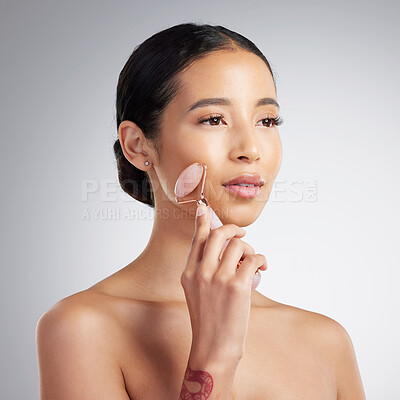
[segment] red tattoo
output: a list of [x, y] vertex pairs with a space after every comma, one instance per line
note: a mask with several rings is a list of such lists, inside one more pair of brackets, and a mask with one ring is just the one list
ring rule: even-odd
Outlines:
[[202, 386], [198, 392], [194, 393], [189, 392], [187, 388], [183, 382], [182, 389], [180, 395], [180, 400], [203, 400], [207, 399], [210, 395], [213, 387], [213, 380], [210, 374], [205, 371], [192, 371], [188, 365], [185, 373], [184, 380], [198, 382]]

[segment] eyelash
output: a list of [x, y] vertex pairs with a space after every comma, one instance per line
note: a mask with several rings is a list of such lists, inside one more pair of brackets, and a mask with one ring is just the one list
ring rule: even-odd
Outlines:
[[[277, 116], [279, 117], [273, 118], [267, 117], [262, 119], [261, 121], [268, 120], [272, 121], [274, 125], [271, 127], [282, 125], [283, 121], [282, 117], [281, 116]], [[199, 123], [208, 122], [216, 118], [220, 119], [219, 120], [224, 118], [223, 115], [215, 114], [216, 115], [212, 115], [206, 118], [200, 118], [198, 121]], [[219, 124], [217, 125], [209, 125], [212, 126], [219, 126]], [[268, 126], [266, 127], [270, 127], [272, 126]]]

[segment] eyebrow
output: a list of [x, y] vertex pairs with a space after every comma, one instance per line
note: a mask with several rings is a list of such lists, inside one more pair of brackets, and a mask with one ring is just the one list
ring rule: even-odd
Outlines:
[[[198, 101], [191, 106], [186, 112], [187, 113], [197, 108], [212, 105], [232, 105], [232, 102], [227, 98], [205, 98]], [[278, 108], [279, 111], [280, 107], [278, 103], [275, 99], [267, 97], [259, 99], [254, 106], [257, 107], [265, 105], [272, 105]]]

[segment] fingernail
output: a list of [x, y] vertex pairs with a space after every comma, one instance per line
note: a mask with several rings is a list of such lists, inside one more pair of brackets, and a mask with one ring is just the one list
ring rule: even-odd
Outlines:
[[206, 206], [202, 203], [197, 206], [196, 215], [196, 217], [202, 215], [206, 212]]
[[241, 228], [241, 229], [244, 233], [248, 233], [247, 232], [245, 229]]

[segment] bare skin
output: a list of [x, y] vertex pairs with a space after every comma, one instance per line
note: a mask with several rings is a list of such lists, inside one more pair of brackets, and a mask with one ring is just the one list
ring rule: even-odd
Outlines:
[[[264, 207], [281, 164], [282, 152], [278, 128], [266, 124], [266, 119], [279, 116], [278, 109], [272, 104], [255, 107], [256, 101], [265, 97], [277, 99], [271, 74], [263, 61], [253, 54], [240, 50], [236, 52], [217, 52], [197, 61], [181, 74], [182, 87], [164, 114], [161, 136], [162, 155], [160, 159], [139, 128], [132, 121], [123, 121], [119, 128], [119, 135], [125, 156], [136, 167], [149, 172], [155, 196], [155, 220], [150, 240], [143, 252], [127, 266], [86, 290], [61, 300], [42, 316], [37, 326], [37, 339], [40, 374], [41, 399], [108, 399], [125, 400], [178, 399], [187, 365], [192, 339], [190, 316], [180, 278], [185, 265], [193, 237], [195, 204], [176, 205], [173, 193], [175, 182], [181, 171], [192, 162], [205, 162], [208, 168], [204, 194], [224, 224], [231, 223], [245, 228], [256, 220]], [[244, 355], [240, 362], [232, 389], [232, 398], [243, 400], [274, 399], [363, 400], [365, 396], [351, 339], [340, 324], [326, 316], [276, 302], [253, 290], [251, 297], [251, 311]], [[244, 172], [260, 174], [266, 182], [256, 199], [237, 198], [223, 188], [222, 183]], [[232, 105], [210, 105], [187, 112], [191, 105], [202, 98], [231, 98]], [[223, 118], [201, 123], [197, 119], [210, 116]], [[194, 392], [200, 389], [200, 383], [193, 382], [187, 389]], [[268, 279], [268, 271], [263, 271], [263, 279]], [[191, 211], [184, 219], [182, 210]]]

